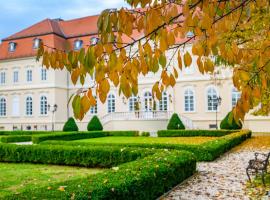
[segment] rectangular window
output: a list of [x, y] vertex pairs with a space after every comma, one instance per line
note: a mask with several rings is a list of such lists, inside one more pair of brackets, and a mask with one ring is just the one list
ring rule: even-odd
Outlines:
[[5, 72], [1, 72], [0, 75], [0, 84], [5, 84], [6, 82], [6, 73]]
[[18, 71], [14, 71], [13, 74], [13, 81], [14, 83], [18, 83], [19, 79], [19, 72]]
[[47, 70], [43, 68], [41, 70], [41, 80], [43, 81], [47, 80]]
[[26, 73], [27, 78], [27, 82], [32, 82], [32, 70], [27, 70], [27, 75]]

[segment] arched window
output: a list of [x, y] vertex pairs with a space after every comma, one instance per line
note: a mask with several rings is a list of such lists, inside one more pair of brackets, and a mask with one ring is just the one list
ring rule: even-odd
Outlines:
[[6, 100], [3, 96], [1, 99], [0, 97], [0, 116], [6, 116], [6, 108], [7, 108], [6, 104]]
[[166, 92], [163, 92], [161, 100], [159, 102], [159, 110], [162, 111], [167, 111], [168, 109], [168, 96]]
[[12, 116], [19, 116], [20, 115], [19, 98], [20, 97], [17, 96], [13, 97], [12, 104]]
[[81, 40], [75, 40], [74, 43], [74, 50], [80, 50], [83, 46], [83, 41]]
[[235, 107], [237, 103], [237, 102], [240, 98], [241, 97], [241, 93], [239, 91], [238, 92], [236, 88], [233, 88], [232, 91], [232, 107]]
[[207, 94], [207, 110], [210, 111], [216, 111], [217, 109], [217, 104], [218, 104], [217, 100], [218, 96], [217, 98], [217, 92], [215, 88], [214, 87], [210, 87], [209, 89], [208, 87]]
[[137, 97], [135, 96], [133, 96], [129, 98], [129, 110], [130, 112], [135, 111], [139, 110], [137, 109], [139, 108], [136, 108]]
[[28, 116], [32, 116], [33, 112], [33, 104], [32, 97], [28, 96], [26, 99], [26, 115]]
[[144, 97], [144, 111], [152, 111], [152, 108], [153, 100], [151, 92], [145, 92]]
[[111, 93], [108, 97], [108, 102], [107, 103], [108, 109], [108, 113], [112, 113], [115, 112], [115, 96], [112, 94]]
[[97, 105], [97, 99], [95, 95], [94, 97], [96, 101], [96, 105], [91, 107], [90, 109], [90, 113], [93, 114], [97, 114], [98, 110]]
[[48, 106], [47, 97], [45, 96], [41, 96], [40, 99], [40, 114], [43, 115], [47, 115], [48, 111]]
[[8, 49], [10, 52], [14, 52], [16, 49], [17, 43], [13, 42], [10, 42], [9, 45]]
[[185, 112], [193, 112], [195, 110], [194, 107], [194, 93], [192, 89], [189, 88], [185, 90], [184, 95], [184, 101], [185, 105], [184, 106]]

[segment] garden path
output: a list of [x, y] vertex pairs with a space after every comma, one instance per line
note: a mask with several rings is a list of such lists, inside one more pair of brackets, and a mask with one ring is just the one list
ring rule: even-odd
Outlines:
[[[247, 200], [249, 199], [244, 190], [247, 179], [245, 169], [250, 159], [254, 158], [254, 152], [266, 152], [270, 150], [269, 146], [260, 146], [263, 148], [258, 148], [257, 149], [258, 145], [254, 145], [254, 141], [257, 142], [257, 139], [251, 139], [252, 142], [246, 142], [238, 147], [225, 154], [221, 157], [212, 162], [199, 162], [197, 166], [197, 173], [188, 179], [183, 183], [177, 186], [168, 193], [159, 199], [166, 200]], [[265, 137], [265, 139], [270, 141], [270, 137]]]

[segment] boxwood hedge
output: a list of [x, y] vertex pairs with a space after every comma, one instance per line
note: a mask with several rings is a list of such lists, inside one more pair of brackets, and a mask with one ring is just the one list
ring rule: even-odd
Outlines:
[[57, 132], [50, 134], [48, 134], [34, 135], [32, 138], [33, 143], [37, 144], [43, 141], [50, 140], [75, 140], [91, 138], [103, 137], [110, 136], [137, 136], [139, 135], [139, 131], [90, 131], [88, 132]]
[[44, 131], [23, 131], [17, 130], [19, 131], [0, 131], [0, 135], [29, 135], [44, 134], [49, 134], [54, 132]]
[[10, 135], [8, 136], [4, 136], [0, 138], [0, 141], [3, 143], [11, 143], [20, 142], [24, 142], [31, 141], [32, 139], [32, 135]]
[[160, 137], [189, 137], [200, 136], [217, 137], [221, 137], [232, 133], [237, 131], [227, 130], [159, 130], [157, 133], [159, 138]]
[[120, 143], [101, 143], [81, 142], [49, 141], [44, 142], [44, 144], [68, 145], [72, 145], [89, 146], [114, 146], [137, 147], [148, 148], [165, 149], [169, 149], [186, 150], [194, 153], [198, 161], [211, 161], [215, 159], [233, 147], [239, 144], [247, 139], [251, 137], [251, 131], [247, 130], [243, 130], [226, 135], [222, 137], [217, 137], [217, 139], [197, 145], [185, 144], [171, 144], [157, 143], [153, 144], [147, 143], [124, 143], [126, 144]]
[[[154, 154], [150, 154], [149, 156], [127, 163], [120, 165], [116, 168], [84, 178], [53, 184], [40, 188], [35, 188], [27, 190], [19, 194], [10, 195], [5, 199], [81, 199], [104, 200], [110, 199], [124, 200], [128, 199], [133, 200], [138, 200], [155, 199], [163, 194], [173, 187], [181, 182], [194, 173], [196, 169], [196, 164], [195, 157], [190, 152], [180, 151], [171, 151], [159, 150]], [[58, 189], [64, 186], [64, 191]], [[145, 151], [149, 150], [143, 149]]]
[[154, 151], [152, 150], [145, 151], [144, 149], [134, 148], [104, 147], [97, 147], [69, 146], [49, 145], [51, 146], [43, 145], [34, 145], [30, 146], [10, 144], [0, 144], [0, 162], [22, 162], [39, 163], [46, 164], [69, 165], [91, 167], [109, 167], [117, 165], [137, 159], [154, 153]]

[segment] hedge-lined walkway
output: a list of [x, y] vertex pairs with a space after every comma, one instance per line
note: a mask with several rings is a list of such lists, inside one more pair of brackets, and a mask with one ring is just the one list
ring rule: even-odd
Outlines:
[[249, 198], [245, 192], [245, 186], [247, 179], [245, 169], [250, 159], [254, 158], [254, 152], [266, 152], [270, 151], [270, 136], [257, 136], [245, 142], [241, 145], [232, 150], [213, 162], [202, 162], [198, 163], [198, 173], [182, 184], [173, 189], [170, 193], [168, 193], [164, 199], [169, 200], [188, 200], [192, 199], [203, 200], [217, 200], [224, 199], [236, 200], [240, 199], [244, 200]]

